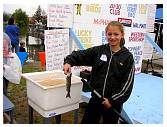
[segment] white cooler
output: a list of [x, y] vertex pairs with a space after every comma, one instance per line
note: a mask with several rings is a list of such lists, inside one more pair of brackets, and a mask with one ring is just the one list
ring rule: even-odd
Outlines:
[[[44, 117], [49, 117], [57, 115], [70, 111], [74, 110], [78, 108], [79, 108], [79, 103], [81, 99], [82, 85], [81, 78], [77, 76], [72, 75], [71, 82], [71, 93], [70, 91], [71, 98], [66, 98], [67, 93], [66, 89], [66, 85], [65, 80], [66, 82], [66, 76], [63, 71], [44, 71], [46, 72], [25, 73], [21, 75], [26, 79], [27, 86], [27, 90], [28, 104], [39, 113]], [[44, 82], [49, 80], [51, 81], [60, 80], [64, 80], [64, 83], [60, 82], [60, 84], [53, 85], [55, 84], [52, 81], [52, 85], [47, 84], [50, 82]], [[44, 84], [46, 83], [47, 85]]]

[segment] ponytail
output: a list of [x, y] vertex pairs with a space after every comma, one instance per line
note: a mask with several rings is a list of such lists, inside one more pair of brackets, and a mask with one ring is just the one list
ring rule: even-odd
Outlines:
[[123, 38], [121, 38], [120, 45], [120, 47], [123, 47], [125, 43], [125, 39]]

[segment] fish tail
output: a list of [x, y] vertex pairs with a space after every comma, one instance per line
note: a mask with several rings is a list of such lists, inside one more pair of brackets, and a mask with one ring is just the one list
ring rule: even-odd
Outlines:
[[69, 91], [66, 96], [67, 99], [67, 97], [71, 98]]

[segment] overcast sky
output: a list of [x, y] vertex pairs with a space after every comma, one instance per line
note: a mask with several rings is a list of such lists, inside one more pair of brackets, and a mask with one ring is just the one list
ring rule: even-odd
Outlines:
[[[15, 12], [15, 10], [20, 8], [24, 11], [25, 11], [27, 15], [31, 17], [34, 13], [35, 14], [36, 11], [38, 7], [37, 3], [36, 5], [25, 5], [21, 4], [23, 5], [19, 4], [4, 4], [3, 7], [3, 12], [11, 13], [11, 14]], [[40, 4], [42, 10], [45, 10], [46, 13], [47, 10], [47, 5], [45, 4]]]

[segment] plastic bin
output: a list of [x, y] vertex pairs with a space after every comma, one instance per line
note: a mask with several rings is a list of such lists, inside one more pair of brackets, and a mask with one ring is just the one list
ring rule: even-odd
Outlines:
[[[25, 73], [21, 75], [26, 79], [27, 87], [27, 91], [28, 103], [34, 108], [42, 115], [46, 117], [50, 116], [54, 114], [58, 115], [59, 114], [63, 113], [79, 108], [79, 103], [81, 99], [82, 86], [83, 86], [81, 81], [80, 78], [80, 77], [72, 75], [71, 84], [71, 93], [70, 91], [71, 98], [66, 98], [66, 93], [67, 95], [65, 80], [66, 82], [66, 76], [63, 71], [46, 71], [42, 72], [26, 73]], [[64, 80], [64, 83], [61, 82], [60, 84], [52, 85], [48, 85], [48, 82], [46, 83], [47, 85], [45, 85], [41, 82], [44, 82], [48, 80], [53, 80], [51, 81], [58, 80]]]

